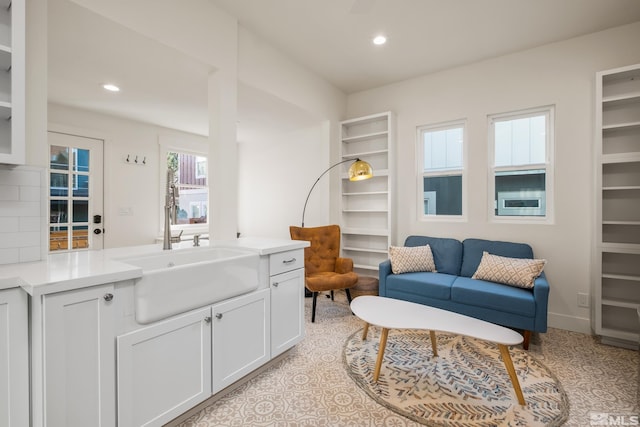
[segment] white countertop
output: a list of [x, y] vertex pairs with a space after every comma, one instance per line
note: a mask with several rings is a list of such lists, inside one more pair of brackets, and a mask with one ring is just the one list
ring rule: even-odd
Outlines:
[[[21, 287], [28, 293], [33, 296], [138, 278], [143, 274], [140, 268], [126, 263], [122, 258], [162, 253], [162, 244], [154, 244], [92, 251], [83, 251], [51, 254], [41, 261], [0, 266], [0, 290], [17, 287]], [[244, 249], [255, 251], [260, 255], [264, 255], [307, 247], [309, 243], [304, 241], [258, 238], [241, 238], [233, 241], [215, 241], [201, 240], [201, 247], [211, 246]], [[189, 249], [196, 250], [190, 241], [173, 244], [173, 250], [177, 251]]]

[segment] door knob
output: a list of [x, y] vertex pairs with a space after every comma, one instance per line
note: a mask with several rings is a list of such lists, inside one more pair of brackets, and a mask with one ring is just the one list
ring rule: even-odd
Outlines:
[[97, 228], [93, 230], [94, 234], [98, 235], [102, 233], [102, 230], [99, 228]]
[[108, 302], [113, 300], [114, 295], [110, 293], [106, 293], [108, 294], [105, 294], [103, 298], [104, 298], [104, 300]]

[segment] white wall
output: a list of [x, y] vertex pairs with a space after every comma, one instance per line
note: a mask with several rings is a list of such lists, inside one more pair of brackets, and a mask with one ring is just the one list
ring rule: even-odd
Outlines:
[[[348, 99], [348, 117], [355, 117], [390, 110], [397, 114], [396, 217], [395, 244], [401, 244], [408, 235], [415, 234], [459, 238], [473, 237], [531, 243], [535, 255], [549, 260], [545, 270], [551, 285], [549, 304], [549, 322], [551, 326], [584, 332], [590, 331], [589, 309], [577, 307], [577, 292], [589, 293], [591, 285], [591, 247], [593, 243], [594, 176], [593, 172], [594, 92], [596, 71], [640, 63], [640, 23], [629, 25], [569, 40], [351, 95]], [[489, 222], [487, 213], [488, 189], [487, 115], [552, 104], [556, 106], [555, 129], [555, 222], [550, 225], [497, 224]], [[468, 222], [421, 221], [417, 219], [417, 186], [415, 152], [416, 126], [467, 118], [468, 168]]]
[[[160, 141], [170, 141], [173, 145], [188, 149], [198, 148], [204, 152], [208, 152], [208, 141], [206, 137], [168, 129], [156, 126], [53, 104], [49, 104], [49, 128], [89, 137], [104, 139], [104, 176], [104, 229], [104, 244], [107, 248], [154, 243], [156, 238], [161, 236], [160, 226], [162, 218], [160, 198], [164, 176], [161, 172], [166, 169], [166, 160], [160, 157]], [[136, 165], [125, 160], [128, 154], [133, 160], [137, 155], [140, 161], [146, 157], [146, 165]]]
[[[289, 225], [300, 226], [303, 207], [308, 191], [325, 167], [318, 164], [318, 159], [327, 158], [327, 144], [323, 144], [325, 136], [325, 126], [317, 125], [277, 134], [265, 135], [260, 141], [239, 142], [239, 155], [240, 161], [238, 170], [240, 186], [239, 191], [239, 230], [243, 236], [256, 236], [289, 239]], [[329, 218], [326, 200], [329, 198], [328, 189], [329, 180], [325, 177], [322, 184], [318, 184], [310, 198], [305, 218], [306, 226], [326, 224]]]

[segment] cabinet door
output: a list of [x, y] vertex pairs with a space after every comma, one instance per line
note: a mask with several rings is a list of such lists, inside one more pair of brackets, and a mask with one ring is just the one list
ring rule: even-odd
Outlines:
[[29, 422], [29, 413], [28, 338], [27, 295], [22, 289], [17, 288], [0, 291], [0, 426], [27, 426]]
[[264, 290], [241, 296], [213, 306], [213, 393], [219, 391], [270, 360], [270, 289]]
[[211, 396], [211, 308], [203, 308], [121, 336], [117, 337], [118, 387], [118, 427], [161, 426]]
[[304, 338], [304, 269], [299, 269], [277, 275], [271, 277], [271, 356], [272, 358], [292, 347]]
[[111, 427], [115, 425], [115, 346], [113, 293], [114, 285], [104, 285], [43, 296], [44, 364], [45, 388], [45, 425], [50, 426], [78, 427], [97, 426]]

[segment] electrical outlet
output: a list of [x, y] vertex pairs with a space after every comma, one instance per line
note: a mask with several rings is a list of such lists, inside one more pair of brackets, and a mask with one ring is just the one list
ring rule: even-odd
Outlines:
[[585, 293], [578, 293], [577, 296], [577, 303], [579, 307], [583, 307], [587, 308], [590, 306], [589, 299], [589, 295]]

